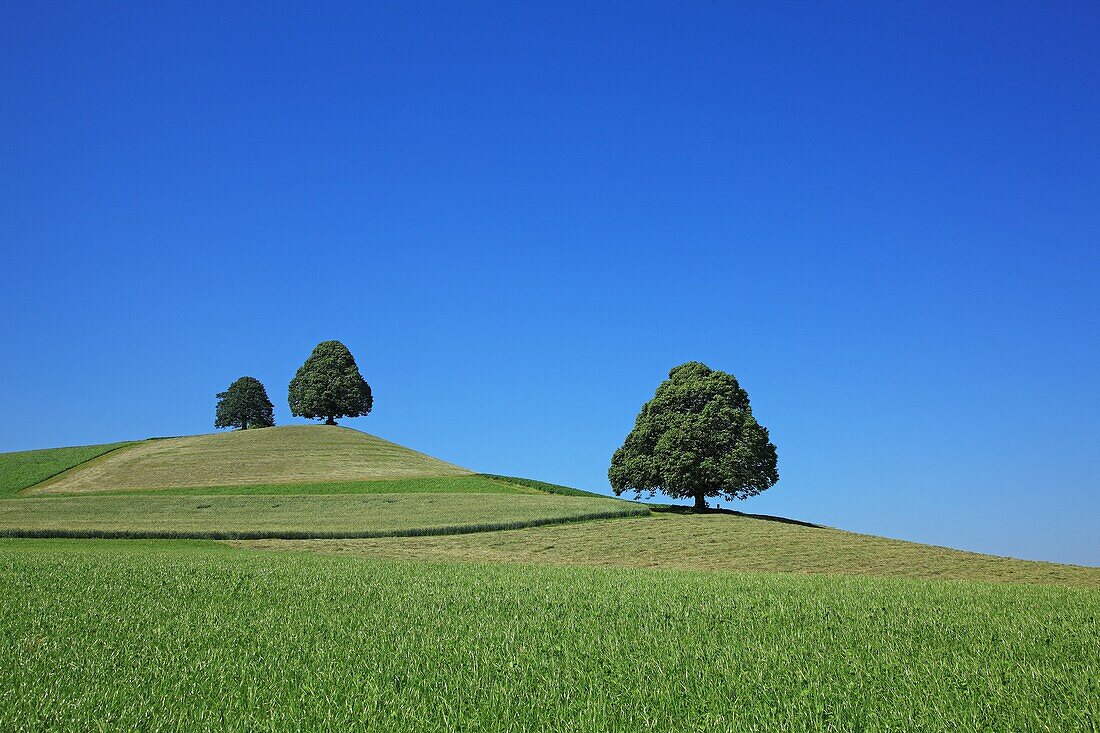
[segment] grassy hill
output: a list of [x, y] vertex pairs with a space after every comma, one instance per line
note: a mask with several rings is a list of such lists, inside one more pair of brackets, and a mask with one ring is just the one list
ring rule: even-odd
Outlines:
[[470, 475], [470, 471], [359, 431], [336, 426], [303, 425], [152, 440], [131, 444], [77, 470], [69, 471], [31, 489], [30, 494], [76, 493], [170, 488], [262, 484], [282, 484], [434, 477]]
[[[0, 640], [0, 730], [483, 730], [549, 731], [980, 730], [1090, 730], [1100, 718], [1100, 569], [990, 557], [754, 515], [666, 512], [544, 482], [472, 472], [344, 427], [298, 426], [120, 444], [0, 454], [0, 536]], [[169, 538], [237, 538], [226, 543]]]
[[605, 497], [539, 490], [519, 481], [481, 475], [347, 427], [295, 426], [16, 454], [0, 454], [0, 487], [7, 487], [0, 505], [0, 536], [100, 538], [351, 538], [445, 534], [496, 530], [649, 513], [645, 507]]
[[0, 455], [0, 536], [249, 539], [248, 547], [431, 561], [495, 562], [750, 572], [786, 572], [988, 581], [1057, 583], [1100, 586], [1100, 569], [1014, 560], [858, 534], [795, 522], [727, 513], [702, 515], [661, 512], [588, 492], [527, 479], [475, 473], [362, 432], [341, 427], [306, 425]]

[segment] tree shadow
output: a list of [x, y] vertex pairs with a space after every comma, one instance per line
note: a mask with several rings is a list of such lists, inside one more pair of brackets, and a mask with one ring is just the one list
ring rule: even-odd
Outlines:
[[720, 514], [795, 525], [811, 528], [826, 528], [825, 526], [799, 520], [771, 515], [747, 513], [725, 508], [708, 508], [704, 510], [698, 510], [691, 506], [661, 504], [663, 505], [649, 505], [651, 511], [659, 513], [668, 513], [685, 515], [700, 514]]

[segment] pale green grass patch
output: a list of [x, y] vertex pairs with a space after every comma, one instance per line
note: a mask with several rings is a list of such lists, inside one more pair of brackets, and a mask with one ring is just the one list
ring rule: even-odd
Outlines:
[[[95, 496], [110, 495], [184, 496], [241, 495], [301, 495], [334, 494], [476, 493], [485, 494], [518, 494], [539, 495], [544, 492], [519, 484], [495, 480], [476, 474], [472, 475], [362, 481], [320, 482], [281, 484], [255, 484], [228, 486], [159, 488], [155, 489], [130, 489], [96, 492]], [[85, 492], [77, 492], [66, 496], [90, 496]], [[48, 496], [59, 496], [64, 495], [52, 491]]]
[[698, 570], [813, 573], [1100, 586], [1100, 569], [1004, 558], [787, 522], [724, 514], [688, 515], [656, 513], [648, 517], [506, 531], [483, 535], [407, 539], [256, 543], [257, 547], [310, 550], [328, 553], [422, 560], [587, 565]]
[[0, 503], [0, 536], [31, 537], [161, 537], [232, 538], [265, 537], [365, 537], [482, 531], [647, 512], [644, 507], [619, 500], [543, 495], [455, 493], [451, 494], [282, 495], [216, 495], [66, 496], [12, 499]]
[[469, 471], [376, 437], [343, 427], [307, 425], [280, 427], [145, 441], [31, 489], [30, 494], [73, 493], [187, 487], [318, 483], [470, 475]]

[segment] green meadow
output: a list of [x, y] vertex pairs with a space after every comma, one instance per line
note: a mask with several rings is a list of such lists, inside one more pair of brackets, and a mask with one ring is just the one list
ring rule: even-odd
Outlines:
[[757, 574], [468, 563], [432, 563], [239, 550], [207, 543], [120, 541], [0, 540], [0, 621], [5, 652], [0, 658], [0, 729], [11, 731], [85, 729], [136, 730], [520, 730], [532, 731], [1017, 730], [1091, 730], [1100, 716], [1100, 596], [1091, 588], [766, 573]]
[[0, 455], [0, 731], [124, 730], [635, 731], [1095, 731], [1100, 714], [1100, 569], [1001, 558], [858, 534], [786, 519], [725, 512], [699, 514], [623, 501], [568, 487], [471, 471], [345, 428], [303, 426]]

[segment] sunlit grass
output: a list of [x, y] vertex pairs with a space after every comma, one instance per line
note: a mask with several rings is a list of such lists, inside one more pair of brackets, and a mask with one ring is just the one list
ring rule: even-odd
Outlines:
[[[455, 476], [359, 481], [291, 483], [287, 484], [252, 484], [225, 486], [178, 487], [154, 489], [127, 489], [98, 491], [95, 495], [195, 496], [258, 495], [378, 494], [432, 493], [527, 494], [531, 495], [544, 493], [521, 484], [496, 480], [482, 475]], [[90, 496], [84, 491], [65, 495]], [[49, 496], [61, 496], [56, 491]]]
[[70, 469], [131, 444], [127, 442], [26, 451], [18, 452], [0, 453], [0, 498], [12, 497], [22, 490], [58, 475]]
[[470, 471], [364, 433], [341, 427], [314, 425], [300, 425], [144, 441], [109, 457], [31, 489], [32, 494], [73, 493], [189, 487], [319, 483], [469, 475]]
[[700, 570], [814, 573], [1035, 583], [1057, 583], [1100, 586], [1100, 569], [1003, 558], [789, 522], [725, 514], [687, 515], [656, 513], [648, 517], [506, 531], [491, 534], [432, 538], [302, 542], [266, 542], [256, 546], [286, 549], [307, 549], [326, 553], [441, 561], [536, 563]]
[[233, 538], [278, 537], [295, 538], [400, 536], [484, 531], [648, 512], [644, 507], [619, 500], [549, 495], [452, 493], [448, 494], [408, 493], [400, 494], [264, 495], [101, 495], [11, 499], [0, 503], [0, 536], [30, 537]]
[[1100, 592], [1091, 589], [768, 574], [739, 574], [542, 566], [426, 563], [239, 551], [196, 543], [0, 540], [0, 630], [0, 730], [11, 731], [84, 730], [369, 730], [654, 731], [893, 730], [904, 731], [1089, 730], [1100, 716]]

